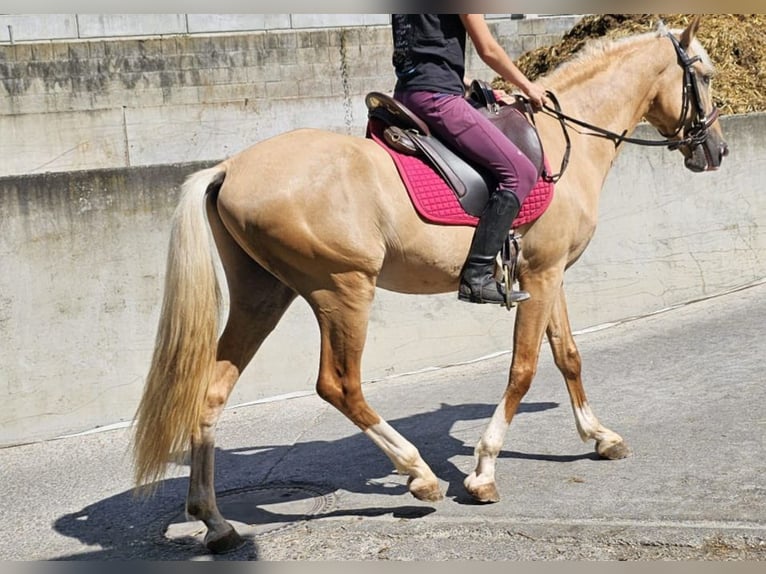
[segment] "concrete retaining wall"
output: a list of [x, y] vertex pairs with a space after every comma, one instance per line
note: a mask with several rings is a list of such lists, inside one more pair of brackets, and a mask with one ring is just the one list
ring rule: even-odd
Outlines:
[[[298, 126], [309, 126], [347, 133], [363, 133], [366, 117], [363, 95], [372, 90], [389, 91], [393, 88], [390, 28], [387, 15], [298, 14], [286, 15], [0, 15], [0, 162], [0, 176], [65, 171], [140, 166], [219, 159], [250, 144]], [[496, 34], [512, 55], [555, 41], [577, 21], [577, 15], [516, 21], [506, 14], [490, 19]], [[494, 76], [469, 49], [469, 74], [489, 80]], [[140, 32], [155, 36], [112, 38], [94, 37], [109, 34]], [[15, 44], [3, 43], [2, 32], [10, 24], [15, 31]], [[228, 31], [210, 35], [212, 29]], [[57, 40], [37, 40], [46, 35]]]
[[[169, 219], [183, 178], [200, 164], [0, 177], [0, 342], [0, 392], [5, 404], [0, 414], [0, 445], [47, 438], [131, 419], [138, 402], [151, 351], [161, 297]], [[766, 144], [761, 136], [766, 128], [766, 115], [756, 114], [722, 119], [733, 154], [719, 173], [691, 174], [683, 168], [679, 153], [626, 145], [607, 181], [601, 204], [600, 226], [589, 250], [567, 274], [572, 323], [578, 329], [645, 314], [766, 278], [766, 198], [759, 186], [766, 173]], [[412, 297], [380, 291], [374, 306], [364, 364], [365, 380], [469, 360], [509, 349], [514, 314], [494, 308], [459, 303], [454, 295]], [[304, 301], [297, 301], [244, 375], [229, 404], [236, 404], [289, 393], [312, 391], [317, 369], [318, 331]], [[641, 128], [638, 135], [652, 135]], [[542, 360], [550, 360], [545, 348]]]
[[[119, 39], [129, 37], [162, 36], [184, 34], [218, 34], [236, 32], [252, 32], [294, 30], [385, 25], [390, 22], [390, 14], [351, 14], [335, 13], [313, 14], [151, 14], [0, 14], [0, 43], [10, 43], [37, 42], [55, 40], [77, 40], [97, 38]], [[563, 15], [549, 14], [485, 14], [488, 21], [527, 18], [534, 20], [556, 18]], [[523, 35], [535, 35], [552, 32], [549, 23], [538, 23], [521, 26], [520, 31]]]

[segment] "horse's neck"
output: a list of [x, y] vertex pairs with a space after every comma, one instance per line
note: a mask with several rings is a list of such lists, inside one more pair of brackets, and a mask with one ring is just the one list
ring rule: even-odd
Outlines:
[[616, 133], [631, 133], [641, 120], [648, 108], [657, 76], [667, 64], [659, 61], [651, 49], [657, 50], [657, 45], [652, 43], [653, 38], [647, 38], [640, 42], [614, 44], [597, 56], [592, 56], [572, 63], [560, 74], [551, 76], [549, 86], [561, 101], [565, 113], [580, 120]]

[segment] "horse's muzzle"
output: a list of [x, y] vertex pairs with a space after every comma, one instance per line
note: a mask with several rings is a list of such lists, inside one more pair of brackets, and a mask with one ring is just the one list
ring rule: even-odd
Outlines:
[[694, 147], [689, 154], [685, 158], [685, 167], [691, 171], [696, 173], [708, 171], [715, 171], [719, 169], [722, 163], [724, 157], [728, 156], [729, 150], [727, 143], [719, 139], [716, 145], [709, 137], [708, 141]]

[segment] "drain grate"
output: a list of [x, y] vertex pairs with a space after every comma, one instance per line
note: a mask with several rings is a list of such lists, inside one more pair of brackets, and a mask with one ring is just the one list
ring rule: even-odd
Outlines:
[[[220, 511], [243, 537], [263, 537], [295, 527], [309, 518], [332, 510], [336, 503], [335, 493], [331, 489], [309, 484], [289, 483], [285, 484], [270, 484], [223, 491], [217, 494], [217, 500]], [[203, 543], [206, 527], [201, 521], [188, 521], [183, 510], [166, 518], [162, 524], [164, 540], [183, 545], [197, 545]]]

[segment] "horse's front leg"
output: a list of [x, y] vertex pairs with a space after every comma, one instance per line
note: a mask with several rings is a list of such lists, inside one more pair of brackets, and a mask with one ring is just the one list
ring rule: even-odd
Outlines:
[[564, 377], [570, 398], [578, 432], [583, 441], [591, 439], [595, 440], [596, 452], [605, 459], [621, 459], [630, 455], [630, 450], [620, 435], [602, 426], [590, 407], [581, 381], [581, 359], [572, 334], [567, 311], [565, 292], [562, 286], [554, 304], [547, 330], [548, 337], [555, 363]]
[[513, 354], [508, 384], [501, 401], [497, 407], [484, 433], [475, 448], [476, 465], [474, 470], [464, 481], [465, 488], [474, 499], [481, 502], [498, 502], [499, 496], [495, 481], [495, 462], [503, 445], [506, 433], [522, 399], [529, 389], [537, 368], [540, 347], [555, 298], [562, 279], [562, 272], [553, 270], [547, 273], [528, 277], [522, 287], [532, 295], [531, 299], [522, 303], [517, 307], [514, 334]]

